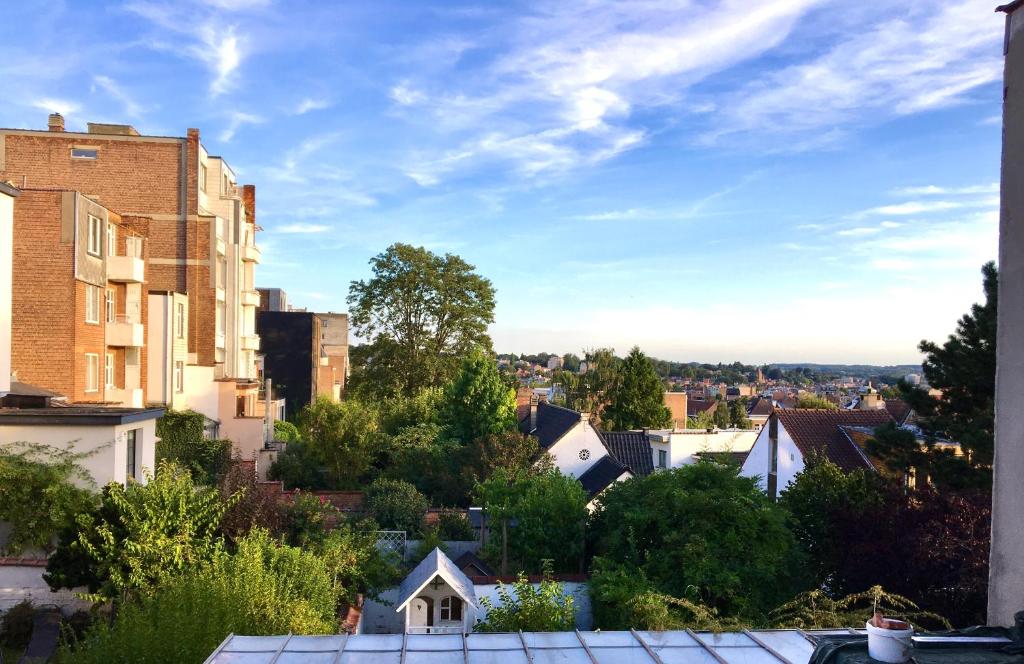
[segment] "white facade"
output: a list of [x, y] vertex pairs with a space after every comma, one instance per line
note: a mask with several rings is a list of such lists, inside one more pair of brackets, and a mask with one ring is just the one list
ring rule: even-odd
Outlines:
[[193, 386], [187, 379], [190, 374], [195, 376], [197, 372], [189, 370], [201, 368], [188, 365], [188, 296], [181, 293], [151, 293], [148, 298], [148, 318], [147, 322], [148, 342], [147, 394], [150, 403], [164, 405], [178, 411], [187, 407], [187, 389]]
[[587, 471], [591, 466], [609, 453], [597, 432], [586, 419], [582, 419], [577, 424], [552, 445], [547, 450], [552, 457], [555, 465], [562, 474], [577, 478]]
[[10, 389], [11, 361], [11, 321], [13, 230], [13, 205], [17, 190], [4, 184], [0, 189], [0, 396], [5, 395]]
[[660, 452], [665, 452], [666, 460], [665, 468], [675, 468], [696, 463], [700, 453], [719, 453], [750, 452], [758, 436], [758, 432], [753, 430], [717, 430], [710, 432], [703, 430], [682, 430], [680, 431], [651, 431], [648, 435], [652, 447], [653, 463], [656, 470], [662, 468]]
[[[17, 422], [22, 417], [14, 416], [0, 417], [0, 446], [18, 442], [42, 444], [62, 449], [72, 448], [76, 453], [91, 452], [92, 454], [78, 462], [90, 475], [98, 488], [111, 482], [126, 483], [129, 477], [130, 443], [134, 439], [135, 448], [131, 476], [136, 481], [145, 482], [145, 472], [152, 473], [155, 469], [156, 419], [163, 411], [153, 409], [147, 419], [119, 424], [88, 424], [88, 416], [81, 416], [82, 423], [43, 424]], [[41, 415], [56, 421], [67, 420], [70, 416], [60, 415], [58, 409], [57, 413]]]
[[[778, 479], [777, 486], [779, 492], [783, 491], [805, 467], [804, 459], [801, 452], [780, 421], [778, 425]], [[742, 467], [740, 474], [746, 477], [758, 477], [758, 484], [761, 489], [767, 491], [768, 487], [767, 479], [771, 468], [771, 452], [770, 427], [765, 426], [759, 433]]]

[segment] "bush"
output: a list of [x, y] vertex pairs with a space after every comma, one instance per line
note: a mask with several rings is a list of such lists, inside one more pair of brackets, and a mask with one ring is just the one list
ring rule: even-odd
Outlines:
[[436, 547], [447, 555], [448, 549], [444, 542], [443, 538], [436, 527], [425, 529], [421, 537], [421, 540], [416, 550], [413, 554], [413, 559], [417, 564], [429, 555]]
[[372, 483], [366, 491], [366, 507], [369, 514], [375, 519], [383, 530], [405, 530], [407, 535], [413, 537], [421, 532], [424, 517], [429, 506], [427, 499], [410, 483], [398, 480], [390, 480], [381, 478]]
[[314, 554], [276, 544], [265, 531], [256, 530], [240, 541], [236, 554], [219, 553], [211, 563], [192, 570], [152, 595], [122, 606], [111, 625], [101, 621], [88, 631], [85, 638], [61, 649], [60, 662], [67, 664], [110, 664], [146, 662], [193, 664], [204, 660], [229, 633], [260, 635], [333, 633], [337, 631], [335, 586], [327, 565]]
[[157, 462], [170, 461], [190, 471], [196, 483], [208, 486], [215, 486], [221, 477], [227, 470], [231, 462], [232, 443], [228, 440], [210, 440], [205, 437], [205, 417], [200, 413], [189, 410], [184, 411], [166, 411], [164, 415], [157, 420], [157, 434], [160, 439], [157, 444], [156, 451]]
[[497, 591], [501, 603], [496, 605], [486, 595], [480, 598], [481, 603], [487, 610], [487, 619], [474, 626], [475, 631], [486, 632], [506, 632], [529, 631], [533, 632], [566, 631], [574, 629], [575, 623], [574, 598], [565, 592], [562, 584], [550, 578], [550, 565], [545, 565], [543, 581], [535, 588], [522, 572], [511, 587], [499, 582]]
[[235, 543], [256, 527], [264, 529], [276, 536], [281, 534], [284, 524], [284, 510], [276, 493], [269, 493], [260, 486], [253, 466], [235, 461], [220, 481], [219, 489], [222, 500], [228, 501], [235, 497], [236, 501], [224, 514], [220, 522], [219, 531], [229, 543]]
[[301, 440], [296, 440], [288, 443], [268, 470], [268, 479], [276, 481], [282, 481], [286, 489], [319, 490], [331, 488], [331, 483], [323, 466], [323, 460], [311, 444]]
[[334, 581], [340, 600], [350, 604], [355, 602], [356, 595], [361, 593], [375, 596], [377, 591], [385, 589], [393, 585], [403, 577], [400, 557], [393, 553], [383, 553], [377, 546], [376, 534], [373, 530], [357, 528], [345, 523], [329, 532], [315, 552], [325, 564]]
[[327, 527], [340, 517], [339, 511], [330, 503], [323, 498], [312, 494], [294, 491], [292, 502], [284, 509], [283, 525], [286, 542], [293, 546], [304, 547], [317, 546], [323, 542], [327, 535]]
[[29, 642], [33, 628], [33, 621], [36, 610], [29, 600], [23, 600], [6, 611], [0, 620], [0, 642], [11, 648], [18, 649], [24, 648]]
[[275, 420], [274, 425], [274, 440], [287, 443], [298, 441], [301, 437], [299, 430], [294, 424], [285, 420]]
[[73, 523], [77, 514], [92, 508], [96, 501], [94, 493], [76, 485], [75, 481], [94, 487], [91, 477], [78, 463], [90, 454], [75, 453], [71, 445], [66, 451], [48, 446], [24, 443], [14, 443], [0, 448], [0, 522], [8, 522], [11, 528], [6, 545], [6, 552], [16, 554], [28, 547], [51, 549], [53, 536]]
[[445, 509], [439, 515], [437, 526], [437, 530], [441, 539], [449, 541], [473, 541], [478, 538], [464, 511], [460, 510], [449, 510]]

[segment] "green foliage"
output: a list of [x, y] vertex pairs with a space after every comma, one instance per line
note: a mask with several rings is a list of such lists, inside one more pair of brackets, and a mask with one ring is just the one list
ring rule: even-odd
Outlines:
[[283, 523], [285, 541], [290, 545], [304, 548], [315, 547], [323, 543], [327, 536], [327, 527], [339, 519], [340, 515], [337, 509], [323, 498], [296, 490], [293, 495], [291, 501], [284, 510]]
[[157, 420], [157, 435], [159, 439], [156, 448], [157, 463], [164, 461], [172, 462], [190, 471], [197, 483], [209, 486], [215, 486], [222, 475], [227, 469], [231, 461], [232, 443], [227, 440], [207, 440], [204, 431], [205, 417], [200, 413], [189, 410], [184, 411], [166, 411], [164, 415]]
[[922, 477], [928, 474], [930, 454], [926, 447], [920, 444], [914, 432], [902, 428], [893, 421], [875, 429], [872, 438], [867, 441], [866, 450], [869, 455], [880, 460], [890, 474], [902, 479], [909, 477], [914, 469], [921, 471]]
[[282, 442], [289, 443], [297, 441], [301, 438], [301, 434], [297, 426], [292, 423], [285, 420], [275, 420], [274, 425], [274, 440]]
[[730, 427], [731, 421], [731, 414], [728, 404], [724, 400], [720, 400], [715, 409], [713, 415], [713, 419], [716, 427], [720, 429], [726, 429]]
[[[112, 482], [105, 488], [100, 509], [93, 513], [80, 514], [77, 519], [78, 526], [77, 549], [89, 558], [90, 575], [100, 581], [99, 589], [88, 597], [94, 601], [104, 601], [153, 592], [181, 573], [209, 561], [219, 552], [223, 543], [216, 531], [224, 512], [239, 498], [233, 497], [224, 502], [216, 489], [196, 486], [188, 472], [168, 462], [162, 462], [155, 477], [147, 477], [147, 484], [130, 483], [127, 487]], [[66, 578], [57, 575], [50, 583]]]
[[[717, 426], [716, 420], [714, 414], [711, 409], [706, 409], [708, 410], [701, 411], [689, 422], [687, 428], [697, 430], [703, 430], [712, 429]], [[715, 406], [715, 410], [717, 410], [719, 406]]]
[[985, 303], [973, 305], [970, 312], [959, 320], [955, 331], [943, 345], [923, 340], [918, 347], [925, 356], [923, 371], [929, 385], [941, 391], [941, 397], [933, 397], [923, 390], [903, 383], [899, 387], [918, 416], [918, 423], [930, 437], [960, 442], [970, 464], [948, 475], [962, 487], [991, 488], [991, 469], [994, 445], [994, 416], [998, 274], [994, 263], [988, 262], [982, 268]]
[[370, 260], [372, 279], [351, 282], [348, 298], [350, 321], [355, 335], [370, 340], [362, 352], [354, 354], [353, 390], [382, 397], [397, 394], [412, 395], [424, 387], [444, 385], [454, 376], [460, 358], [465, 357], [473, 347], [491, 348], [486, 326], [494, 320], [494, 290], [491, 282], [475, 273], [473, 266], [454, 254], [439, 256], [423, 248], [397, 243]]
[[759, 489], [755, 479], [738, 476], [739, 468], [705, 461], [700, 463], [615, 483], [601, 495], [599, 509], [592, 518], [593, 552], [613, 562], [641, 570], [655, 591], [666, 596], [686, 598], [713, 609], [725, 616], [756, 620], [785, 597], [791, 596], [796, 585], [794, 570], [800, 554], [785, 522], [786, 514]]
[[459, 373], [445, 391], [443, 409], [443, 419], [454, 437], [465, 444], [486, 436], [498, 434], [513, 429], [516, 425], [516, 393], [502, 381], [493, 358], [478, 349], [474, 349], [462, 362]]
[[870, 619], [876, 611], [888, 618], [900, 618], [920, 628], [933, 629], [939, 628], [952, 629], [951, 623], [941, 616], [921, 609], [911, 600], [903, 596], [887, 592], [880, 586], [876, 585], [865, 591], [848, 595], [837, 599], [830, 598], [824, 591], [817, 589], [801, 593], [788, 602], [771, 611], [771, 621], [775, 627], [790, 629], [825, 629], [843, 627], [859, 627]]
[[219, 488], [221, 499], [231, 505], [225, 512], [220, 521], [219, 530], [229, 544], [235, 544], [254, 528], [261, 528], [276, 536], [281, 533], [283, 526], [283, 511], [277, 495], [264, 490], [260, 485], [253, 465], [234, 462], [220, 481]]
[[449, 548], [445, 545], [444, 540], [437, 527], [431, 527], [425, 529], [421, 536], [420, 542], [413, 554], [412, 562], [417, 564], [429, 555], [436, 547], [447, 555]]
[[366, 510], [375, 519], [382, 529], [393, 530], [405, 530], [411, 537], [421, 532], [424, 517], [429, 506], [427, 499], [412, 484], [403, 481], [380, 478], [372, 483], [366, 490]]
[[618, 369], [616, 377], [608, 393], [608, 404], [601, 414], [602, 425], [608, 430], [625, 430], [649, 428], [663, 428], [671, 426], [671, 415], [669, 410], [664, 404], [664, 387], [651, 362], [638, 347], [634, 347]]
[[445, 435], [444, 429], [436, 424], [424, 423], [406, 427], [389, 439], [387, 446], [387, 459], [383, 473], [389, 479], [401, 480], [412, 484], [434, 504], [467, 504], [470, 478], [462, 470], [459, 463], [464, 455], [462, 444]]
[[576, 411], [589, 413], [599, 418], [607, 400], [607, 395], [616, 378], [618, 367], [621, 361], [614, 355], [614, 350], [609, 348], [584, 350], [584, 360], [587, 364], [587, 371], [582, 374], [573, 373], [567, 369], [554, 374], [554, 382], [560, 384], [565, 392], [565, 406]]
[[73, 523], [77, 514], [89, 510], [96, 502], [94, 492], [80, 486], [95, 487], [91, 477], [79, 463], [91, 454], [74, 453], [73, 444], [64, 450], [44, 445], [24, 443], [12, 443], [0, 447], [0, 522], [7, 522], [10, 526], [5, 552], [16, 555], [27, 547], [51, 550], [53, 536]]
[[209, 563], [188, 569], [158, 592], [120, 607], [112, 624], [100, 620], [82, 641], [61, 648], [60, 661], [66, 664], [193, 664], [204, 660], [229, 633], [252, 635], [303, 634], [323, 634], [337, 631], [336, 607], [338, 598], [337, 587], [327, 562], [315, 554], [276, 544], [265, 531], [256, 530], [239, 542], [238, 552], [232, 556], [220, 551]]
[[477, 485], [476, 493], [492, 526], [514, 520], [519, 524], [507, 531], [507, 537], [492, 538], [483, 552], [484, 557], [491, 561], [501, 561], [504, 544], [508, 561], [502, 568], [507, 570], [509, 565], [531, 573], [542, 571], [543, 560], [550, 560], [558, 572], [578, 569], [583, 547], [583, 530], [587, 516], [587, 495], [576, 478], [561, 474], [556, 468], [535, 474], [513, 473], [503, 470], [496, 471], [488, 480]]
[[334, 488], [353, 489], [360, 487], [360, 481], [369, 470], [378, 441], [378, 425], [377, 414], [374, 409], [360, 401], [350, 400], [336, 403], [325, 397], [320, 397], [305, 408], [299, 418], [299, 426], [303, 440], [308, 441], [327, 470]]
[[485, 481], [499, 468], [515, 473], [527, 471], [537, 458], [540, 448], [537, 439], [531, 436], [525, 436], [516, 429], [479, 438], [465, 448], [463, 456], [462, 472], [480, 482]]
[[509, 586], [499, 582], [497, 593], [500, 601], [497, 605], [487, 596], [480, 597], [481, 604], [487, 611], [487, 620], [474, 625], [475, 632], [513, 632], [522, 631], [541, 632], [568, 631], [574, 629], [575, 621], [574, 596], [565, 592], [563, 585], [551, 578], [551, 567], [546, 563], [543, 570], [545, 576], [536, 589], [524, 574], [520, 573], [517, 580]]
[[317, 490], [330, 488], [332, 483], [323, 465], [322, 459], [312, 443], [300, 440], [296, 440], [287, 444], [284, 450], [278, 454], [277, 458], [271, 465], [268, 471], [268, 480], [283, 481], [285, 488], [290, 489]]
[[36, 609], [29, 600], [23, 600], [7, 609], [0, 619], [0, 643], [7, 647], [19, 649], [26, 647], [31, 637]]
[[838, 410], [838, 405], [824, 398], [812, 393], [804, 392], [799, 395], [794, 408], [801, 409], [815, 409]]
[[342, 523], [330, 531], [314, 551], [327, 567], [341, 601], [350, 604], [355, 603], [357, 594], [376, 596], [377, 592], [387, 588], [399, 581], [403, 576], [397, 555], [385, 555], [376, 547], [376, 533], [371, 530], [357, 528], [347, 523]]
[[380, 420], [382, 430], [389, 435], [394, 435], [408, 427], [424, 425], [440, 425], [440, 419], [439, 413], [444, 397], [444, 392], [441, 388], [429, 387], [418, 390], [413, 396], [396, 395], [382, 401]]
[[738, 429], [752, 429], [752, 424], [747, 415], [746, 399], [740, 399], [729, 402], [729, 416], [731, 427]]
[[443, 510], [439, 515], [437, 525], [437, 530], [442, 540], [455, 541], [474, 541], [477, 537], [473, 528], [468, 519], [465, 512], [461, 510]]

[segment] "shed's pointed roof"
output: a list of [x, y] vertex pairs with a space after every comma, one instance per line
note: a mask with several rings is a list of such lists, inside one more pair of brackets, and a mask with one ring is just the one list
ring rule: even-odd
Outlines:
[[396, 612], [403, 610], [434, 578], [439, 576], [458, 594], [461, 599], [474, 607], [478, 606], [473, 583], [439, 548], [435, 548], [407, 575], [400, 585], [398, 602], [396, 606]]

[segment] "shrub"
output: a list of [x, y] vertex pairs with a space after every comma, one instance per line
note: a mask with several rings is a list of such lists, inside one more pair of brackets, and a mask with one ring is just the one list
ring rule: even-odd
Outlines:
[[375, 519], [382, 529], [406, 531], [412, 537], [421, 532], [424, 517], [429, 506], [426, 498], [410, 483], [398, 480], [390, 480], [381, 478], [372, 483], [366, 491], [366, 508], [370, 515]]
[[437, 525], [437, 529], [440, 539], [450, 541], [473, 541], [478, 538], [464, 511], [460, 510], [451, 510], [445, 509], [439, 515]]
[[436, 547], [447, 555], [448, 549], [437, 527], [432, 527], [426, 529], [423, 533], [416, 550], [413, 554], [413, 560], [417, 563], [421, 561], [429, 555]]
[[573, 630], [575, 623], [574, 598], [565, 592], [562, 584], [550, 578], [551, 565], [545, 564], [543, 581], [535, 587], [522, 572], [511, 587], [499, 582], [497, 591], [501, 603], [496, 605], [486, 595], [480, 598], [481, 603], [487, 610], [486, 621], [475, 624], [474, 631], [487, 632], [508, 632], [527, 631], [540, 632]]
[[274, 439], [281, 442], [290, 443], [300, 440], [301, 436], [298, 428], [293, 424], [285, 420], [275, 420], [274, 425]]
[[374, 530], [354, 527], [346, 522], [328, 533], [315, 552], [325, 564], [335, 584], [340, 600], [352, 604], [359, 593], [375, 595], [377, 591], [386, 589], [401, 579], [403, 575], [400, 568], [401, 560], [397, 554], [382, 552], [376, 545], [377, 539]]
[[91, 508], [97, 501], [92, 491], [75, 485], [75, 481], [94, 487], [91, 477], [78, 463], [90, 454], [75, 453], [72, 446], [65, 450], [43, 445], [23, 443], [14, 443], [0, 448], [0, 521], [8, 522], [11, 528], [5, 548], [10, 553], [19, 553], [27, 547], [51, 549], [53, 536], [73, 523], [76, 515]]
[[228, 501], [237, 496], [236, 502], [226, 510], [220, 521], [219, 531], [229, 543], [235, 543], [256, 527], [264, 529], [275, 535], [280, 535], [284, 525], [284, 509], [277, 494], [267, 492], [260, 485], [253, 466], [235, 461], [220, 481], [219, 490], [222, 500]]
[[283, 526], [286, 541], [293, 546], [303, 547], [316, 546], [322, 543], [326, 537], [327, 527], [340, 517], [339, 511], [322, 497], [296, 490], [293, 495], [292, 502], [284, 509]]
[[331, 483], [323, 466], [323, 460], [316, 450], [310, 443], [300, 440], [296, 440], [288, 443], [268, 470], [268, 480], [282, 481], [286, 489], [317, 490], [327, 489], [331, 487]]
[[335, 586], [326, 564], [314, 554], [276, 544], [266, 532], [257, 529], [241, 540], [236, 554], [219, 553], [210, 564], [204, 565], [174, 580], [157, 593], [121, 607], [112, 624], [98, 623], [80, 640], [62, 648], [59, 661], [68, 664], [111, 664], [149, 662], [193, 664], [204, 660], [229, 633], [256, 635], [333, 633], [337, 631]]
[[20, 649], [25, 647], [29, 642], [33, 628], [33, 621], [36, 610], [29, 600], [23, 600], [6, 611], [0, 620], [0, 642], [11, 648]]
[[191, 472], [196, 483], [208, 486], [215, 486], [221, 476], [227, 469], [231, 461], [232, 442], [227, 440], [210, 440], [205, 437], [205, 417], [200, 413], [189, 410], [183, 411], [166, 411], [164, 415], [157, 420], [157, 434], [160, 439], [157, 444], [156, 455], [158, 464], [163, 461], [173, 462]]

